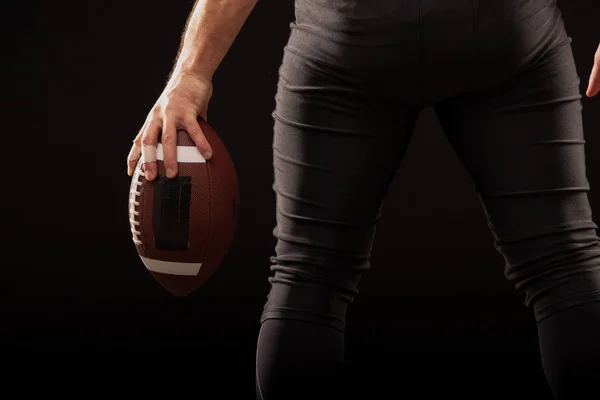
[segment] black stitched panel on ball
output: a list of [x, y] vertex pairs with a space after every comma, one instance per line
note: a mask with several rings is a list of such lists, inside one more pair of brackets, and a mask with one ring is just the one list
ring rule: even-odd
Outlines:
[[174, 179], [170, 179], [163, 175], [158, 177], [154, 183], [153, 208], [153, 233], [156, 248], [164, 250], [176, 250], [183, 251], [188, 249], [189, 241], [189, 224], [191, 191], [192, 185], [190, 176], [178, 176]]

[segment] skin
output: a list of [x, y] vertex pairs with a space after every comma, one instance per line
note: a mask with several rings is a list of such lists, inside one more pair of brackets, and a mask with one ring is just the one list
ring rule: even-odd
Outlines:
[[592, 97], [600, 92], [600, 44], [594, 56], [594, 63], [592, 71], [589, 80], [588, 87], [586, 93], [587, 97]]
[[[140, 157], [145, 160], [144, 167], [146, 180], [155, 180], [157, 173], [157, 161], [145, 161], [153, 153], [147, 149], [156, 148], [159, 135], [162, 131], [161, 141], [163, 146], [164, 162], [168, 178], [174, 178], [177, 174], [177, 130], [182, 129], [188, 133], [205, 159], [209, 160], [212, 155], [212, 150], [197, 121], [198, 115], [207, 120], [207, 110], [213, 91], [212, 79], [214, 74], [258, 0], [198, 0], [187, 22], [176, 63], [163, 92], [151, 110], [135, 140], [128, 161], [128, 175], [131, 177]], [[594, 62], [586, 93], [591, 98], [600, 92], [600, 44], [594, 56]]]
[[[128, 161], [128, 173], [131, 177], [140, 157], [144, 160], [149, 146], [156, 147], [159, 135], [162, 131], [161, 140], [167, 177], [174, 178], [177, 174], [177, 130], [183, 129], [188, 133], [205, 159], [209, 160], [212, 155], [212, 150], [197, 121], [198, 115], [207, 120], [208, 105], [213, 92], [212, 77], [258, 0], [197, 0], [186, 26], [176, 63], [164, 90], [148, 115], [145, 122], [135, 139]], [[157, 161], [144, 162], [145, 178], [151, 181], [155, 179], [157, 174]]]

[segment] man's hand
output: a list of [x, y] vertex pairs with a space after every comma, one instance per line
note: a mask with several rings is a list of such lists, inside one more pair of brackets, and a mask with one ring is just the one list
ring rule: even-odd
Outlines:
[[135, 140], [127, 160], [128, 174], [132, 176], [138, 161], [142, 157], [146, 180], [155, 180], [157, 175], [156, 151], [159, 134], [162, 130], [161, 140], [167, 177], [172, 178], [177, 175], [177, 132], [180, 128], [188, 133], [205, 159], [210, 159], [212, 155], [211, 149], [197, 121], [198, 115], [206, 120], [208, 104], [212, 95], [212, 78], [217, 68], [258, 0], [197, 0], [188, 20], [173, 73], [165, 89], [152, 109]]
[[177, 174], [177, 131], [181, 129], [187, 132], [205, 159], [210, 159], [212, 151], [197, 121], [198, 115], [207, 120], [207, 111], [213, 88], [211, 80], [199, 76], [187, 73], [178, 73], [173, 75], [167, 86], [150, 112], [143, 126], [135, 139], [127, 160], [128, 168], [128, 175], [132, 176], [140, 156], [142, 157], [146, 180], [153, 181], [157, 175], [156, 151], [159, 134], [162, 132], [161, 140], [167, 177], [174, 178]]
[[600, 44], [594, 56], [594, 63], [593, 68], [591, 73], [587, 90], [585, 94], [589, 97], [595, 96], [600, 90]]

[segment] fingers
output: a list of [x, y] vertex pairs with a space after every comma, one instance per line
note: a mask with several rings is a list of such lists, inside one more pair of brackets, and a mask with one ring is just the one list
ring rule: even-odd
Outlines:
[[[172, 105], [156, 105], [147, 118], [142, 128], [135, 139], [127, 159], [128, 176], [132, 176], [141, 157], [143, 173], [148, 181], [154, 181], [158, 175], [157, 160], [157, 152], [161, 150], [167, 178], [176, 178], [178, 173], [177, 150], [177, 130], [182, 129], [187, 132], [204, 158], [208, 161], [212, 156], [212, 150], [197, 120], [198, 115], [207, 121], [207, 105], [198, 113], [186, 108], [191, 106], [186, 101], [183, 105], [175, 98]], [[161, 148], [157, 148], [160, 136]]]
[[159, 134], [161, 130], [161, 126], [156, 122], [150, 122], [142, 134], [141, 143], [141, 153], [146, 179], [150, 181], [154, 180], [157, 175], [156, 150]]
[[168, 121], [163, 129], [161, 140], [164, 158], [164, 163], [166, 171], [167, 178], [174, 178], [177, 174], [178, 169], [177, 166], [177, 132], [176, 125]]
[[[148, 181], [153, 181], [157, 176], [157, 152], [158, 138], [162, 130], [161, 142], [165, 168], [167, 177], [172, 179], [178, 174], [177, 151], [177, 130], [180, 125], [170, 121], [165, 122], [165, 128], [161, 128], [160, 124], [160, 120], [156, 121], [149, 120], [145, 123], [140, 132], [135, 139], [127, 159], [128, 176], [132, 176], [138, 162], [141, 156], [145, 176]], [[182, 125], [183, 127], [193, 140], [203, 157], [207, 160], [212, 157], [212, 149], [200, 127], [199, 123], [194, 119], [190, 119]], [[206, 112], [202, 112], [201, 116], [206, 119]]]
[[127, 172], [129, 176], [133, 176], [133, 173], [137, 165], [137, 163], [142, 153], [141, 146], [136, 143], [140, 137], [139, 134], [138, 136], [134, 142], [127, 158]]
[[141, 156], [141, 138], [144, 131], [147, 125], [147, 121], [146, 121], [135, 138], [131, 149], [129, 154], [127, 158], [127, 171], [129, 176], [133, 176], [133, 173], [137, 165], [138, 161]]
[[186, 121], [185, 125], [185, 129], [188, 134], [194, 142], [196, 146], [206, 161], [212, 157], [212, 149], [200, 127], [199, 123], [195, 119], [191, 119]]
[[591, 73], [586, 94], [589, 97], [595, 96], [600, 90], [600, 45], [595, 55], [594, 61], [594, 65]]

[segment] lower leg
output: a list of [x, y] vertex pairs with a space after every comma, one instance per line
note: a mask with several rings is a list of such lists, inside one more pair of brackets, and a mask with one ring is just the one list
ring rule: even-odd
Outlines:
[[600, 301], [598, 301], [565, 309], [550, 316], [541, 321], [538, 326], [538, 333], [543, 366], [550, 386], [557, 399], [587, 399], [598, 398], [600, 391], [598, 384], [600, 380]]
[[341, 389], [340, 380], [344, 351], [344, 333], [340, 330], [310, 322], [288, 319], [268, 319], [262, 323], [258, 341], [256, 360], [256, 366], [257, 400], [263, 400], [326, 399], [337, 398]]

